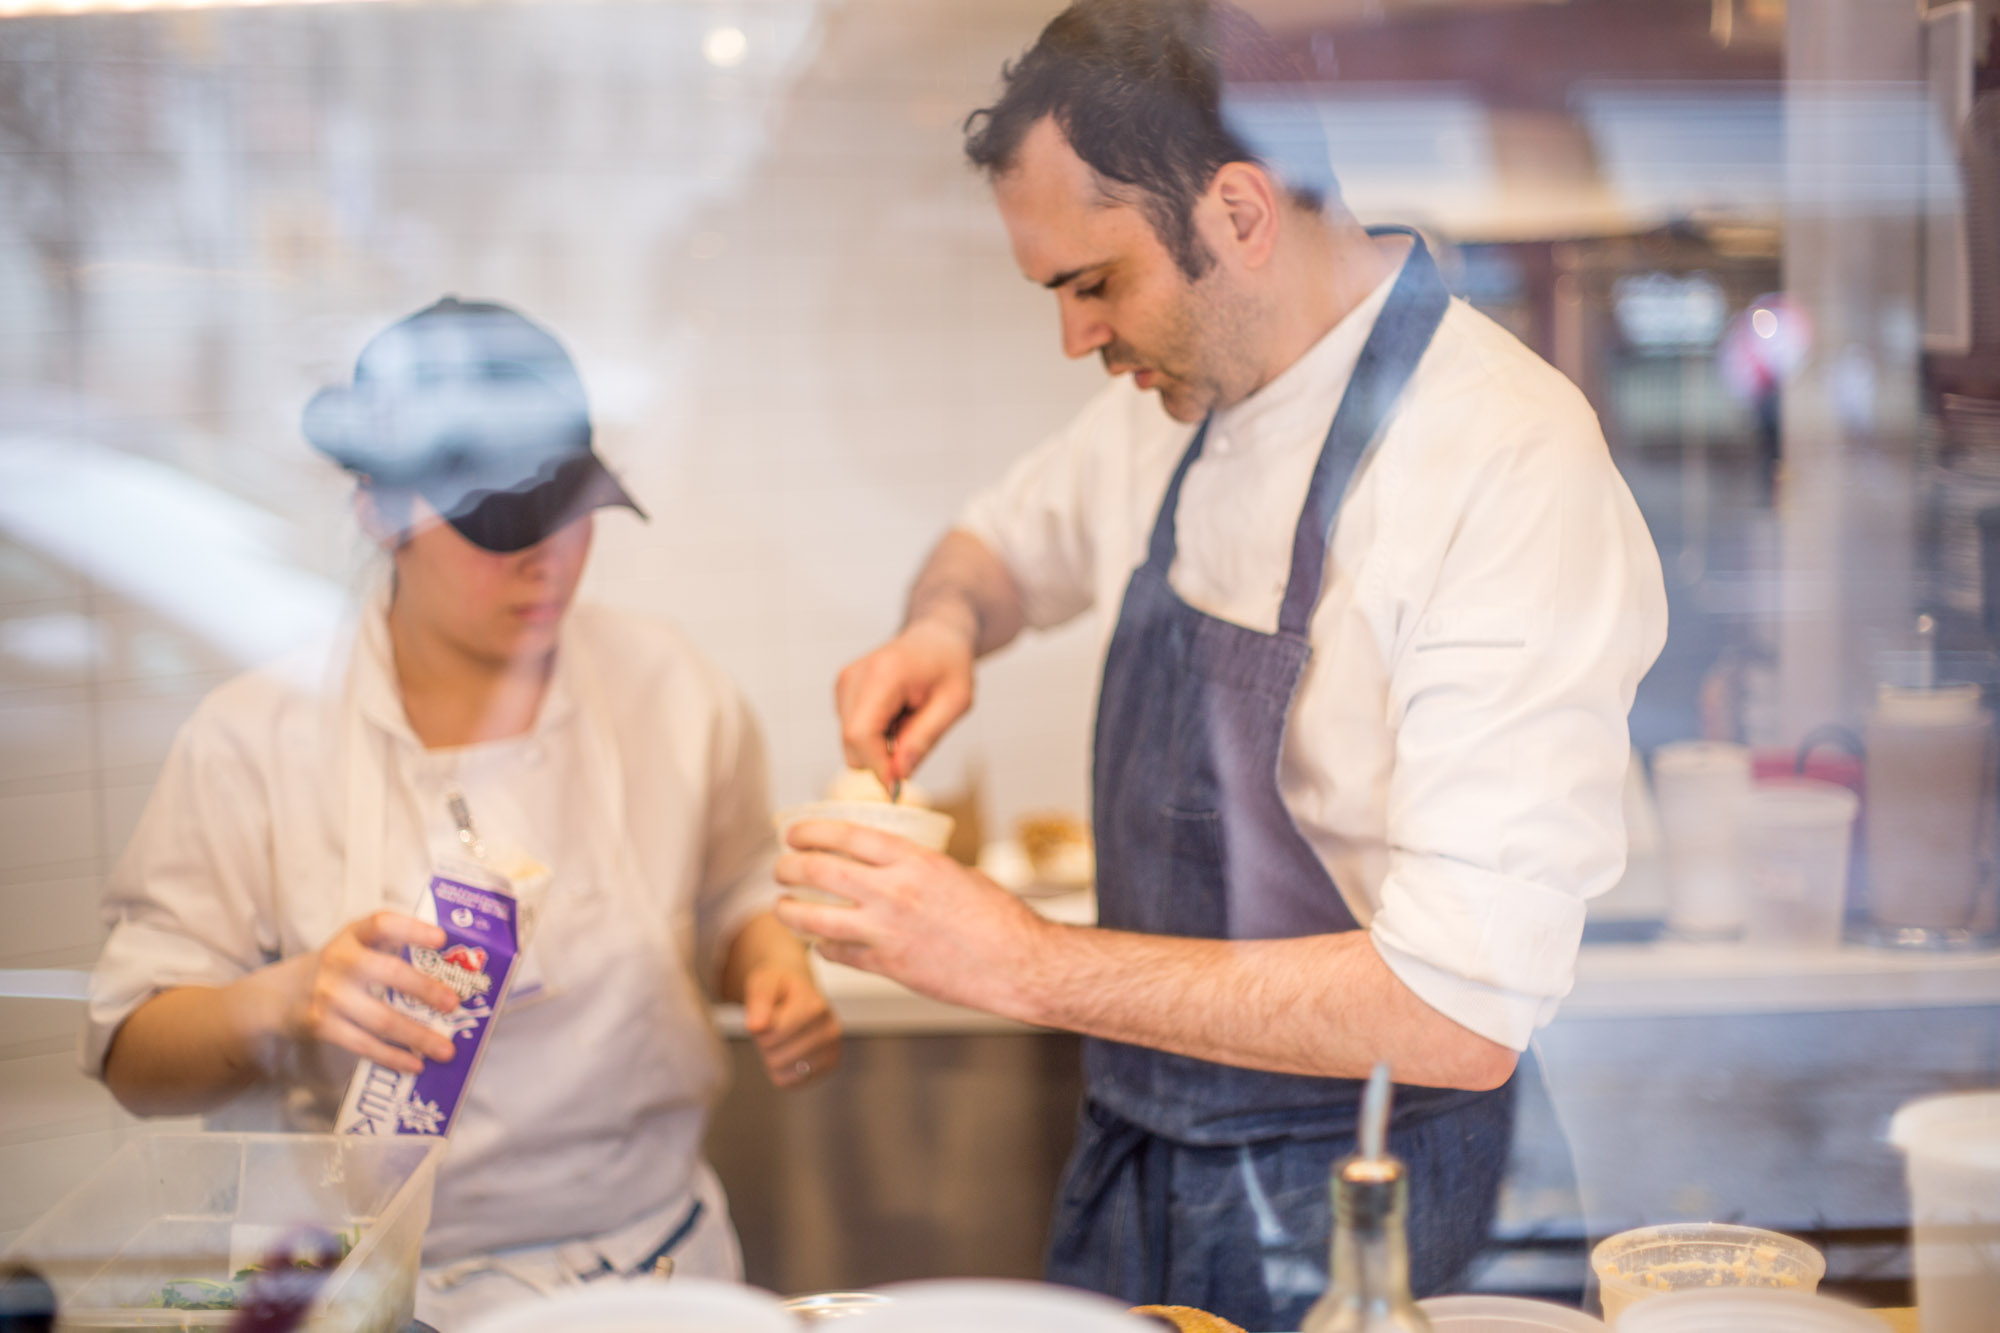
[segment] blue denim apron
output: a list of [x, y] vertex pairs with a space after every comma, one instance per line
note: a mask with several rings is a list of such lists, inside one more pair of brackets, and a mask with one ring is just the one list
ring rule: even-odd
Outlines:
[[[1275, 635], [1258, 632], [1194, 610], [1170, 588], [1178, 495], [1209, 429], [1198, 430], [1166, 489], [1145, 562], [1132, 574], [1107, 656], [1095, 732], [1094, 808], [1100, 924], [1121, 930], [1199, 938], [1287, 938], [1358, 930], [1358, 922], [1282, 802], [1277, 776], [1287, 718], [1311, 649], [1308, 637], [1338, 509], [1356, 465], [1403, 389], [1444, 314], [1450, 298], [1422, 241], [1417, 238], [1365, 345], [1322, 448], [1296, 528], [1290, 576]], [[1292, 1329], [1327, 1280], [1330, 1166], [1353, 1148], [1361, 1082], [1240, 1068], [1097, 1038], [1085, 1042], [1086, 1103], [1057, 1203], [1047, 1275], [1131, 1302], [1199, 1305], [1251, 1329]], [[1451, 1284], [1482, 1245], [1491, 1222], [1512, 1123], [1512, 1086], [1490, 1093], [1398, 1086], [1390, 1147], [1410, 1165], [1412, 1281], [1420, 1296]]]

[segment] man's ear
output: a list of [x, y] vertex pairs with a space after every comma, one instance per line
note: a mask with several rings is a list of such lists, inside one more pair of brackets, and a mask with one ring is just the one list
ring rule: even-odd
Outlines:
[[1220, 219], [1227, 231], [1218, 239], [1235, 254], [1244, 268], [1257, 269], [1268, 263], [1274, 251], [1281, 222], [1281, 189], [1265, 169], [1253, 163], [1238, 161], [1223, 164], [1211, 181], [1203, 202], [1211, 203], [1211, 215]]

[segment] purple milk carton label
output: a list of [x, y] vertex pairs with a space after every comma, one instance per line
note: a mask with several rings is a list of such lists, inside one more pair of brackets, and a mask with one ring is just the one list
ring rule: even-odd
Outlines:
[[427, 1063], [415, 1075], [362, 1060], [351, 1081], [336, 1126], [340, 1133], [443, 1136], [448, 1133], [477, 1066], [498, 1005], [515, 964], [518, 947], [516, 901], [508, 894], [434, 876], [428, 887], [437, 922], [448, 936], [443, 949], [407, 947], [404, 956], [419, 972], [444, 982], [459, 995], [460, 1006], [445, 1014], [391, 990], [384, 999], [397, 1010], [453, 1037], [459, 1049], [450, 1063]]

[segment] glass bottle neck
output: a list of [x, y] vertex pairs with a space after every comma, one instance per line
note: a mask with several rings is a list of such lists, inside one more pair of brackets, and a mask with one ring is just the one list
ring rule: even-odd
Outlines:
[[1334, 1231], [1332, 1247], [1332, 1285], [1336, 1292], [1365, 1304], [1380, 1301], [1410, 1303], [1409, 1260], [1406, 1228], [1407, 1184], [1400, 1176], [1392, 1181], [1363, 1183], [1337, 1179], [1334, 1188]]
[[1332, 1183], [1333, 1232], [1329, 1286], [1305, 1323], [1312, 1333], [1374, 1333], [1378, 1330], [1427, 1333], [1431, 1325], [1414, 1302], [1409, 1283], [1409, 1257], [1406, 1227], [1407, 1181], [1400, 1162], [1370, 1161], [1350, 1158], [1337, 1166]]

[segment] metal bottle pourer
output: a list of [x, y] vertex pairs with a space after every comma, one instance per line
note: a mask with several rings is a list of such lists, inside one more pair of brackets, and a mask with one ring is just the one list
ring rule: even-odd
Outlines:
[[1333, 1232], [1328, 1289], [1303, 1322], [1304, 1333], [1431, 1333], [1432, 1324], [1414, 1301], [1409, 1284], [1407, 1225], [1408, 1187], [1406, 1165], [1387, 1151], [1387, 1133], [1392, 1092], [1389, 1065], [1379, 1062], [1372, 1070], [1361, 1103], [1356, 1153], [1335, 1164], [1331, 1185]]

